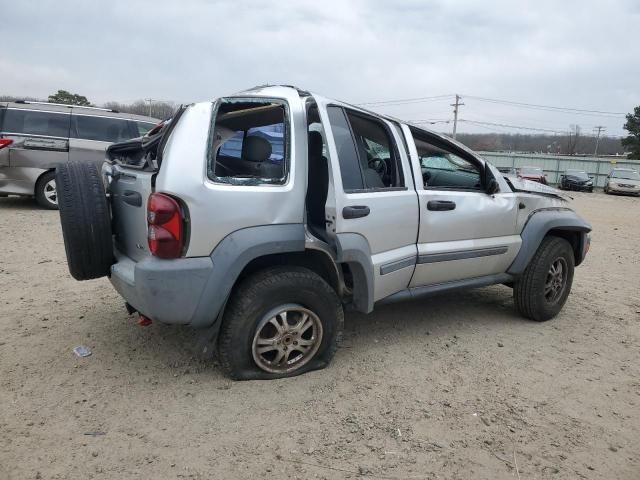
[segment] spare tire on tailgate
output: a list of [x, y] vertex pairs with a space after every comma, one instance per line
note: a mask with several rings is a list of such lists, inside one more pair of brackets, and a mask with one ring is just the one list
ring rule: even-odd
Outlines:
[[96, 166], [91, 163], [68, 162], [56, 168], [56, 182], [58, 193], [58, 204], [67, 260], [70, 273], [76, 280], [88, 280], [108, 275], [113, 261], [113, 255], [110, 211], [101, 175]]

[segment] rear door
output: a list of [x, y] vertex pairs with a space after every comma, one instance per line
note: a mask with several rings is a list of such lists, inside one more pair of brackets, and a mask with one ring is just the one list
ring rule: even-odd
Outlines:
[[512, 192], [499, 192], [490, 196], [486, 191], [484, 163], [453, 144], [437, 136], [403, 125], [412, 158], [420, 211], [420, 224], [418, 240], [418, 259], [414, 275], [411, 281], [411, 287], [439, 284], [453, 281], [504, 273], [515, 257], [521, 244], [521, 237], [516, 233], [517, 199]]
[[104, 161], [106, 148], [112, 143], [124, 141], [134, 137], [130, 123], [127, 119], [84, 113], [73, 112], [71, 119], [71, 129], [69, 143], [69, 160], [74, 161], [87, 161], [100, 164]]
[[337, 105], [329, 105], [326, 109], [328, 124], [328, 139], [331, 167], [334, 173], [335, 205], [336, 209], [335, 230], [337, 236], [350, 233], [362, 236], [368, 243], [374, 270], [374, 302], [408, 287], [415, 266], [416, 256], [416, 240], [418, 232], [418, 204], [416, 192], [413, 188], [409, 163], [398, 126], [388, 121]]
[[15, 108], [9, 107], [4, 111], [1, 136], [14, 140], [5, 154], [4, 163], [17, 168], [36, 168], [44, 171], [68, 160], [69, 113], [25, 108]]

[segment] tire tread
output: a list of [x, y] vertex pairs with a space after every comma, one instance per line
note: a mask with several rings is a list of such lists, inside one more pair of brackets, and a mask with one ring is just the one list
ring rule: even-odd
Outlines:
[[[232, 363], [231, 356], [237, 325], [235, 320], [244, 318], [249, 315], [256, 301], [263, 296], [265, 291], [283, 284], [296, 285], [307, 283], [318, 289], [318, 295], [333, 303], [337, 318], [337, 331], [336, 340], [329, 343], [328, 349], [324, 355], [329, 359], [333, 357], [342, 338], [344, 315], [341, 303], [335, 291], [318, 275], [312, 271], [302, 267], [289, 266], [268, 268], [253, 275], [242, 281], [232, 294], [226, 309], [218, 338], [218, 358], [220, 366], [225, 375], [236, 380], [245, 378]], [[299, 373], [306, 371], [303, 367]]]
[[[554, 314], [550, 316], [545, 312], [537, 294], [536, 285], [543, 283], [548, 271], [546, 259], [551, 255], [553, 251], [568, 248], [571, 252], [571, 260], [573, 260], [573, 255], [570, 244], [564, 239], [554, 236], [547, 236], [542, 241], [538, 249], [520, 278], [515, 282], [513, 292], [515, 305], [519, 312], [528, 319], [539, 321], [545, 321], [556, 315]], [[571, 277], [569, 281], [572, 281], [573, 274], [571, 271]], [[560, 309], [566, 300], [567, 293]], [[571, 284], [567, 287], [570, 291]]]
[[56, 182], [61, 222], [68, 264], [71, 275], [78, 280], [94, 279], [108, 275], [113, 258], [111, 224], [109, 208], [101, 177], [95, 165], [77, 162], [69, 162], [56, 169]]

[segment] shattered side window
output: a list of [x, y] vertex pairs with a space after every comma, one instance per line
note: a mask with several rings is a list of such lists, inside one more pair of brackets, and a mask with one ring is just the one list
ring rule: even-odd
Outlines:
[[232, 98], [222, 100], [217, 110], [208, 164], [208, 177], [214, 181], [233, 185], [245, 185], [284, 184], [287, 180], [289, 169], [287, 109], [285, 102], [274, 100]]

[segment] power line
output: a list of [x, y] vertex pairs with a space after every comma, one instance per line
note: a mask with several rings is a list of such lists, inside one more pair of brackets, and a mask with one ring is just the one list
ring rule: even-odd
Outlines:
[[[463, 95], [467, 98], [487, 103], [499, 104], [519, 108], [523, 108], [555, 112], [561, 112], [582, 115], [610, 117], [626, 116], [625, 112], [616, 112], [579, 108], [551, 105], [537, 104], [471, 95]], [[410, 98], [390, 100], [366, 102], [357, 104], [361, 106], [389, 106], [402, 105], [432, 101], [441, 100], [455, 96], [455, 93], [435, 96]]]
[[[458, 119], [459, 122], [463, 122], [479, 126], [487, 126], [507, 128], [534, 131], [545, 132], [565, 135], [570, 132], [567, 130], [557, 130], [549, 129], [518, 125], [499, 123], [490, 122], [473, 120], [469, 119]], [[606, 136], [602, 135], [602, 138], [622, 138], [625, 136], [615, 135], [610, 135]], [[602, 127], [604, 131], [605, 127]]]
[[536, 131], [552, 133], [565, 134], [568, 132], [566, 131], [562, 131], [549, 129], [515, 125], [499, 123], [480, 121], [473, 120], [467, 119], [459, 119], [458, 121], [472, 124], [492, 126], [495, 127], [500, 127], [518, 129]]
[[416, 124], [426, 124], [451, 123], [451, 119], [418, 119], [416, 120], [408, 120], [409, 123]]
[[397, 105], [426, 102], [445, 99], [454, 96], [454, 94], [445, 94], [447, 95], [442, 95], [426, 97], [422, 97], [402, 99], [391, 100], [377, 101], [361, 103], [357, 104], [359, 106], [376, 106]]
[[491, 98], [469, 95], [465, 95], [466, 98], [474, 99], [480, 101], [491, 103], [507, 105], [517, 107], [560, 112], [599, 116], [624, 116], [627, 114], [620, 112], [614, 112], [597, 110], [593, 110], [577, 108], [535, 104], [506, 100]]

